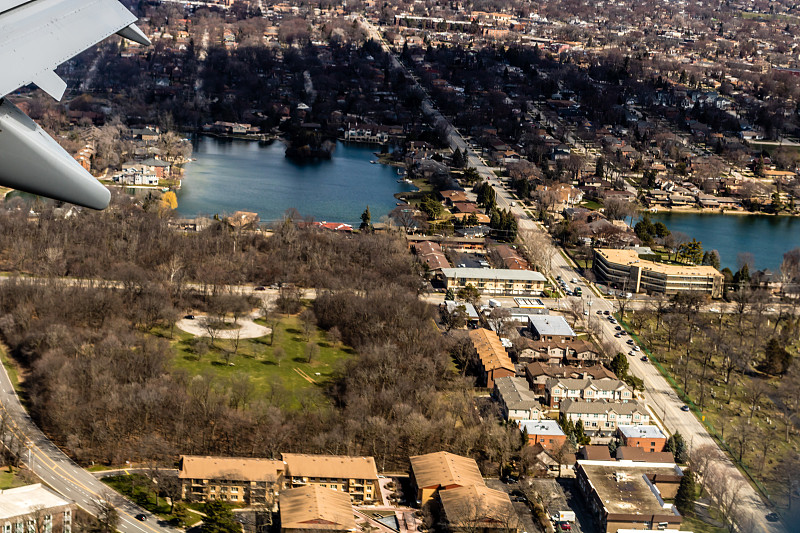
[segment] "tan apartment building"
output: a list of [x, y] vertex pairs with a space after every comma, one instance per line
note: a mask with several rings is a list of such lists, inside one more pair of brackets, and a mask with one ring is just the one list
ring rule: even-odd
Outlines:
[[721, 298], [723, 290], [724, 276], [712, 266], [669, 265], [641, 259], [636, 250], [609, 249], [595, 249], [593, 269], [599, 281], [617, 285], [624, 290], [634, 293], [656, 293], [673, 294], [694, 291], [708, 294], [713, 298]]
[[589, 435], [610, 434], [614, 433], [619, 425], [647, 425], [651, 422], [649, 413], [644, 405], [635, 400], [630, 401], [626, 403], [610, 402], [603, 400], [590, 402], [567, 399], [561, 402], [558, 410], [574, 423], [582, 421], [585, 430]]
[[442, 491], [475, 485], [484, 485], [484, 481], [476, 461], [472, 458], [464, 457], [443, 451], [410, 457], [412, 486], [416, 489], [416, 498], [420, 505], [424, 505]]
[[274, 506], [278, 492], [283, 485], [285, 465], [282, 461], [257, 458], [238, 458], [182, 455], [180, 460], [179, 477], [182, 487], [182, 499], [193, 502], [203, 502], [219, 500], [234, 504], [259, 505]]
[[515, 367], [501, 341], [498, 335], [494, 332], [484, 328], [469, 331], [469, 336], [476, 351], [482, 367], [482, 373], [479, 384], [488, 388], [493, 389], [495, 380], [501, 377], [515, 376]]
[[443, 519], [442, 529], [451, 533], [473, 533], [477, 532], [486, 533], [493, 531], [505, 533], [515, 533], [522, 529], [522, 524], [510, 500], [508, 493], [490, 488], [482, 484], [455, 488], [440, 493]]
[[0, 491], [0, 523], [3, 533], [30, 533], [34, 532], [57, 533], [71, 533], [76, 509], [76, 505], [71, 501], [65, 499], [52, 490], [40, 484], [34, 484]]
[[351, 500], [347, 493], [335, 491], [328, 488], [323, 488], [318, 485], [307, 485], [302, 487], [283, 491], [279, 499], [281, 528], [281, 533], [297, 533], [323, 531], [329, 532], [349, 532], [358, 530], [354, 517]]
[[377, 470], [373, 457], [363, 457], [283, 453], [282, 457], [285, 467], [286, 484], [287, 488], [297, 488], [309, 485], [315, 485], [336, 491], [348, 493], [354, 505], [368, 504], [381, 501]]
[[481, 294], [492, 295], [542, 295], [546, 282], [545, 276], [538, 272], [527, 270], [497, 269], [485, 268], [443, 268], [441, 271], [444, 277], [446, 289], [458, 290], [470, 286], [477, 288]]

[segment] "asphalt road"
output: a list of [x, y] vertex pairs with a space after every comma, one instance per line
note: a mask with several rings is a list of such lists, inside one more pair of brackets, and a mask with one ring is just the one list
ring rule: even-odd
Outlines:
[[[32, 421], [20, 403], [4, 366], [0, 375], [0, 407], [6, 415], [11, 433], [27, 444], [28, 450], [23, 453], [23, 462], [44, 482], [63, 496], [74, 501], [83, 509], [93, 515], [96, 511], [96, 501], [106, 499], [112, 502], [118, 512], [120, 519], [118, 529], [123, 533], [175, 533], [176, 530], [158, 525], [156, 517], [125, 498], [98, 480], [91, 474], [77, 465], [45, 436]], [[142, 514], [147, 517], [146, 521], [137, 521], [136, 516]]]

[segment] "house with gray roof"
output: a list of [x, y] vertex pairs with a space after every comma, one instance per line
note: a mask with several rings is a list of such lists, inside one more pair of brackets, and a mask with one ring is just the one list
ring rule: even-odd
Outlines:
[[506, 420], [514, 420], [518, 421], [527, 420], [540, 420], [543, 410], [542, 406], [537, 395], [530, 390], [526, 379], [512, 376], [498, 378], [495, 382], [494, 396], [500, 404], [503, 414]]
[[618, 425], [648, 425], [650, 421], [650, 415], [644, 405], [635, 400], [625, 403], [609, 402], [604, 400], [592, 402], [578, 401], [567, 399], [561, 402], [560, 412], [575, 423], [582, 421], [586, 433], [590, 435], [610, 435], [615, 432]]
[[548, 378], [545, 383], [545, 401], [552, 408], [557, 408], [562, 401], [569, 399], [588, 402], [605, 400], [626, 403], [633, 399], [633, 393], [629, 386], [619, 379], [605, 379], [595, 380], [591, 378]]
[[564, 317], [559, 315], [529, 315], [529, 328], [533, 336], [534, 340], [544, 341], [567, 342], [573, 342], [577, 337], [575, 332], [569, 325]]

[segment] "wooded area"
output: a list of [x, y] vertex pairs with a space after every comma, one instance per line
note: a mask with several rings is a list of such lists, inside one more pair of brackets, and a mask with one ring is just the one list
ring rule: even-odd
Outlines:
[[[142, 460], [172, 464], [179, 453], [277, 457], [282, 451], [374, 455], [380, 469], [404, 469], [409, 455], [445, 449], [494, 463], [522, 446], [518, 433], [476, 416], [469, 385], [457, 372], [448, 355], [448, 341], [436, 329], [431, 308], [416, 298], [422, 281], [402, 240], [390, 235], [345, 235], [314, 229], [304, 229], [289, 221], [276, 228], [273, 236], [237, 230], [220, 221], [199, 233], [178, 233], [160, 216], [123, 203], [103, 212], [83, 212], [72, 219], [58, 219], [47, 209], [33, 222], [25, 212], [2, 212], [1, 258], [4, 270], [35, 275], [35, 279], [11, 278], [0, 285], [0, 334], [15, 359], [27, 370], [25, 389], [33, 418], [60, 445], [80, 462]], [[189, 308], [218, 312], [218, 307], [243, 303], [226, 291], [224, 284], [267, 284], [275, 281], [319, 289], [313, 309], [320, 326], [340, 336], [356, 353], [320, 390], [330, 401], [290, 408], [266, 395], [254, 398], [245, 406], [239, 401], [241, 380], [222, 378], [212, 371], [193, 376], [171, 365], [175, 352], [169, 341], [175, 321]], [[79, 286], [67, 282], [62, 276], [91, 278]]]

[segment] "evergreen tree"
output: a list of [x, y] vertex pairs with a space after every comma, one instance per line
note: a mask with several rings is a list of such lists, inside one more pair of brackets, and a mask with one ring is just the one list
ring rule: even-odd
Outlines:
[[201, 533], [241, 533], [241, 525], [236, 521], [230, 506], [218, 500], [212, 500], [204, 504], [204, 512], [206, 516], [203, 519], [203, 523], [201, 527]]
[[677, 463], [686, 463], [688, 459], [688, 451], [686, 443], [682, 436], [678, 431], [668, 438], [664, 450], [672, 453]]
[[453, 289], [452, 288], [448, 288], [446, 292], [445, 299], [446, 300], [455, 300], [455, 293]]
[[452, 155], [451, 163], [454, 168], [462, 168], [465, 166], [466, 162], [465, 158], [463, 154], [458, 147]]
[[604, 156], [603, 158], [602, 156], [597, 159], [595, 167], [595, 176], [598, 177], [604, 177], [605, 161]]
[[613, 359], [610, 366], [612, 371], [616, 374], [618, 379], [624, 380], [627, 375], [629, 368], [629, 363], [626, 357], [623, 353], [619, 352]]
[[371, 219], [371, 214], [368, 205], [363, 213], [362, 212], [361, 219], [360, 230], [363, 231], [368, 232], [372, 230]]
[[693, 472], [690, 470], [686, 470], [681, 480], [675, 499], [675, 505], [680, 513], [685, 516], [692, 516], [694, 513], [694, 505], [696, 498], [697, 492], [695, 480]]

